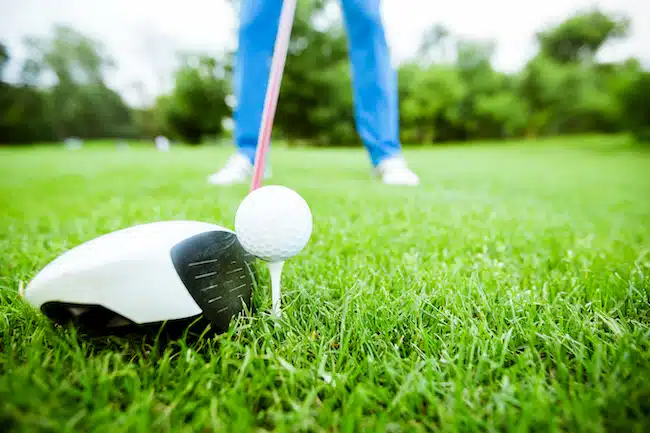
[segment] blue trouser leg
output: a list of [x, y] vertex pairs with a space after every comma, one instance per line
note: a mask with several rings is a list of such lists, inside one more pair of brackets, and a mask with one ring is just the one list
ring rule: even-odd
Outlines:
[[341, 0], [348, 40], [354, 91], [355, 117], [358, 132], [367, 149], [372, 163], [376, 165], [385, 158], [400, 153], [397, 82], [396, 72], [392, 66], [380, 10], [380, 0]]
[[[368, 151], [372, 164], [376, 165], [386, 157], [398, 154], [401, 150], [399, 139], [399, 128], [396, 73], [392, 66], [380, 13], [379, 0], [341, 0], [348, 38], [354, 93], [355, 119], [358, 132]], [[237, 103], [234, 115], [235, 125], [235, 142], [240, 152], [254, 160], [265, 95], [282, 4], [282, 0], [242, 0], [240, 22], [238, 34], [239, 45], [234, 68], [234, 87]]]
[[269, 77], [274, 45], [276, 38], [282, 4], [282, 0], [242, 0], [241, 5], [240, 20], [238, 32], [238, 46], [233, 73], [234, 78], [233, 82], [237, 105], [234, 112], [235, 130], [235, 143], [239, 151], [254, 162], [259, 131], [261, 123], [266, 89]]

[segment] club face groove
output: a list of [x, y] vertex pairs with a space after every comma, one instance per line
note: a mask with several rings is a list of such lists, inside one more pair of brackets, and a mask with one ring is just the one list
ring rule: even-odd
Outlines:
[[234, 233], [223, 231], [212, 231], [202, 233], [186, 239], [173, 247], [170, 252], [173, 264], [181, 280], [190, 294], [203, 312], [203, 316], [208, 319], [218, 332], [226, 332], [232, 318], [251, 309], [252, 293], [255, 282], [255, 267], [251, 265], [255, 259], [243, 249]]

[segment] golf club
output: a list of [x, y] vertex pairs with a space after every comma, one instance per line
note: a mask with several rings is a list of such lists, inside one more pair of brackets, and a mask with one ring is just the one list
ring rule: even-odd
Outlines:
[[251, 297], [255, 282], [254, 258], [243, 249], [233, 231], [218, 225], [188, 220], [175, 220], [142, 224], [107, 233], [70, 249], [51, 262], [32, 279], [22, 294], [27, 301], [55, 322], [63, 323], [72, 322], [83, 328], [99, 331], [154, 324], [173, 321], [190, 321], [202, 316], [210, 322], [214, 330], [220, 333], [225, 331], [234, 317], [252, 308]]
[[254, 169], [251, 186], [251, 191], [260, 188], [265, 166], [267, 150], [269, 145], [275, 112], [279, 95], [280, 86], [287, 54], [297, 0], [284, 0], [279, 21], [277, 36], [275, 43], [271, 69], [267, 86], [261, 124], [259, 134], [254, 165]]

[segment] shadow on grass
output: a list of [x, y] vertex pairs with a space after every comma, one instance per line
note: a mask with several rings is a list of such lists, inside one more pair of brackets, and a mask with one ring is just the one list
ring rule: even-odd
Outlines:
[[233, 318], [228, 329], [215, 329], [211, 323], [201, 315], [194, 317], [145, 325], [131, 325], [108, 328], [84, 326], [71, 322], [65, 324], [49, 321], [49, 329], [56, 334], [58, 339], [67, 340], [67, 345], [79, 346], [89, 356], [98, 355], [107, 351], [119, 352], [131, 358], [158, 358], [178, 354], [190, 349], [200, 355], [207, 355], [218, 350], [224, 340], [236, 339], [251, 319], [249, 315]]

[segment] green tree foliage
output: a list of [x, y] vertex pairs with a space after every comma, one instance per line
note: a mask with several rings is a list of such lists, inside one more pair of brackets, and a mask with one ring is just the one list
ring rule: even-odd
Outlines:
[[555, 27], [537, 33], [537, 41], [540, 46], [540, 52], [526, 66], [520, 75], [521, 79], [520, 96], [528, 102], [531, 109], [528, 132], [534, 135], [544, 135], [579, 132], [612, 132], [621, 127], [620, 91], [624, 85], [611, 82], [622, 79], [616, 76], [616, 67], [605, 68], [595, 62], [595, 58], [600, 48], [609, 41], [626, 36], [629, 24], [627, 19], [614, 19], [597, 10], [575, 15]]
[[646, 71], [642, 71], [627, 82], [622, 92], [623, 97], [622, 118], [623, 127], [631, 131], [638, 140], [646, 143], [650, 143], [650, 72]]
[[168, 104], [169, 95], [160, 95], [152, 105], [142, 108], [137, 108], [133, 109], [133, 117], [139, 136], [144, 138], [162, 135], [167, 136], [171, 136], [175, 134], [171, 129], [167, 117], [166, 108]]
[[461, 110], [468, 91], [467, 85], [463, 81], [459, 70], [452, 66], [434, 65], [424, 68], [416, 64], [405, 64], [400, 68], [398, 77], [401, 104], [400, 111], [400, 118], [401, 138], [404, 143], [427, 143], [455, 138], [462, 131]]
[[506, 88], [508, 77], [493, 71], [491, 60], [496, 46], [491, 42], [481, 42], [461, 39], [457, 43], [456, 67], [459, 72], [462, 81], [466, 87], [467, 91], [461, 103], [460, 114], [464, 129], [462, 136], [456, 138], [465, 139], [472, 137], [480, 138], [491, 137], [499, 137], [502, 133], [502, 124], [494, 122], [501, 117], [496, 113], [491, 113], [492, 108], [499, 108], [499, 100], [490, 101]]
[[48, 113], [44, 93], [31, 86], [23, 85], [10, 85], [0, 81], [0, 143], [23, 144], [51, 140], [51, 131], [47, 119]]
[[0, 82], [2, 82], [4, 73], [4, 70], [9, 60], [9, 53], [7, 48], [4, 44], [0, 43]]
[[537, 40], [541, 47], [541, 53], [561, 63], [576, 63], [584, 60], [591, 61], [599, 50], [606, 42], [626, 36], [629, 29], [629, 20], [625, 18], [617, 18], [611, 17], [599, 10], [593, 10], [589, 12], [577, 14], [571, 17], [562, 23], [550, 29], [537, 33]]
[[439, 25], [434, 25], [425, 35], [416, 60], [401, 66], [399, 70], [402, 132], [401, 137], [404, 142], [428, 143], [479, 138], [520, 136], [526, 127], [529, 109], [527, 102], [517, 95], [517, 78], [494, 71], [491, 61], [495, 48], [494, 42], [456, 39], [450, 31]]
[[[603, 46], [628, 35], [629, 19], [593, 9], [569, 17], [559, 24], [539, 31], [535, 37], [539, 52], [518, 73], [503, 73], [494, 69], [492, 60], [496, 47], [493, 42], [459, 38], [452, 30], [437, 23], [425, 33], [415, 56], [398, 66], [401, 141], [405, 144], [429, 144], [441, 142], [579, 133], [629, 131], [639, 139], [649, 139], [650, 87], [648, 73], [635, 58], [613, 63], [598, 62], [598, 55]], [[68, 136], [92, 137], [131, 136], [151, 137], [162, 134], [195, 144], [207, 137], [225, 135], [224, 120], [232, 115], [226, 100], [231, 91], [232, 53], [216, 58], [199, 54], [186, 55], [175, 73], [173, 90], [159, 96], [151, 107], [128, 108], [119, 95], [105, 84], [104, 75], [115, 66], [101, 44], [67, 27], [56, 27], [51, 38], [29, 38], [25, 41], [29, 56], [22, 69], [22, 84], [2, 83], [0, 98], [0, 130], [3, 143], [58, 139]], [[345, 30], [341, 20], [328, 21], [324, 11], [333, 0], [299, 0], [274, 124], [274, 134], [294, 143], [322, 146], [359, 145], [360, 141], [355, 128], [352, 83]], [[0, 45], [0, 77], [9, 58], [6, 48]]]
[[56, 26], [51, 37], [45, 38], [27, 37], [24, 42], [29, 56], [22, 66], [22, 83], [18, 85], [3, 84], [8, 89], [2, 94], [5, 131], [2, 136], [3, 142], [18, 143], [40, 140], [60, 140], [66, 137], [75, 136], [86, 138], [129, 137], [137, 134], [130, 109], [119, 94], [105, 84], [104, 75], [113, 66], [113, 61], [106, 54], [102, 44], [66, 26]]
[[226, 78], [227, 69], [214, 59], [203, 55], [189, 55], [177, 72], [175, 78], [175, 87], [172, 93], [167, 97], [159, 99], [160, 109], [164, 114], [166, 123], [173, 134], [192, 144], [199, 144], [205, 135], [220, 135], [223, 131], [223, 119], [230, 114], [230, 109], [226, 102], [226, 97], [228, 93], [228, 86]]
[[27, 143], [46, 140], [50, 138], [50, 131], [47, 123], [46, 94], [29, 85], [12, 85], [4, 81], [4, 69], [11, 58], [9, 52], [4, 44], [0, 44], [0, 143]]
[[596, 68], [578, 63], [560, 63], [544, 55], [535, 58], [527, 65], [522, 75], [521, 96], [529, 102], [532, 112], [529, 124], [530, 132], [536, 135], [544, 135], [587, 131], [600, 132], [614, 131], [619, 114], [616, 110], [616, 101], [617, 95], [607, 91], [607, 83], [604, 76]]
[[57, 81], [57, 85], [65, 87], [83, 84], [99, 84], [104, 82], [103, 76], [106, 71], [114, 65], [113, 61], [105, 52], [103, 45], [98, 41], [92, 39], [67, 26], [58, 25], [54, 27], [52, 38], [28, 37], [23, 41], [30, 55], [23, 66], [23, 76], [25, 81], [29, 83], [36, 83], [42, 80], [44, 74], [54, 75]]

